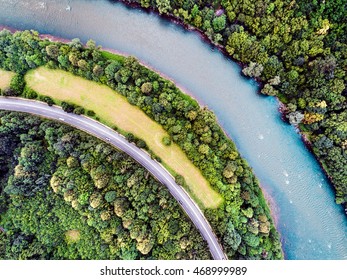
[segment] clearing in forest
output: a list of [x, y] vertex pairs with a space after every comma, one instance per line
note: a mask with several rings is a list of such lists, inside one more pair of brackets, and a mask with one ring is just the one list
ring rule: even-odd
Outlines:
[[0, 68], [0, 89], [2, 90], [7, 88], [8, 87], [9, 87], [12, 77], [16, 74], [14, 73], [9, 71], [1, 70]]
[[69, 244], [78, 242], [80, 239], [80, 232], [77, 230], [69, 230], [65, 232], [65, 238], [67, 242], [68, 244], [69, 242]]
[[198, 168], [188, 159], [186, 155], [179, 146], [173, 143], [169, 146], [165, 146], [162, 142], [163, 137], [168, 135], [166, 131], [157, 123], [149, 117], [139, 108], [130, 104], [125, 97], [110, 88], [74, 75], [65, 71], [49, 69], [45, 67], [41, 67], [31, 71], [25, 76], [27, 85], [41, 95], [49, 96], [59, 105], [63, 100], [83, 107], [87, 110], [93, 110], [100, 119], [100, 121], [111, 127], [116, 126], [122, 131], [129, 132], [144, 140], [151, 151], [162, 159], [163, 163], [176, 173], [183, 176], [194, 198], [205, 208], [217, 208], [223, 200], [221, 196], [214, 190], [211, 187]]

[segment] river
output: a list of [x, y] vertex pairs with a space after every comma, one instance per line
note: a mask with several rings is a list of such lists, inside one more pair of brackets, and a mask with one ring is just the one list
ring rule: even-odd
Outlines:
[[199, 35], [144, 11], [127, 8], [122, 4], [99, 0], [53, 1], [34, 1], [0, 0], [0, 24], [19, 29], [34, 29], [40, 32], [69, 39], [77, 37], [84, 42], [91, 38], [104, 47], [135, 56], [142, 62], [173, 80], [178, 86], [215, 112], [221, 126], [234, 141], [243, 157], [247, 159], [269, 199], [281, 238], [286, 259], [347, 259], [347, 221], [342, 208], [334, 203], [334, 192], [318, 163], [306, 148], [294, 128], [283, 122], [278, 111], [278, 103], [275, 98], [256, 95], [258, 89], [256, 83], [241, 76], [239, 66], [218, 51], [202, 41]]

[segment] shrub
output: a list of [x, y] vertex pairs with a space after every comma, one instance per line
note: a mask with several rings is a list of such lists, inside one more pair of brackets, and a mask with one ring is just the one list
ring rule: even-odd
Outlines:
[[68, 103], [64, 101], [61, 103], [61, 105], [62, 109], [66, 112], [68, 113], [72, 113], [73, 112], [75, 108], [74, 105]]
[[166, 146], [170, 146], [171, 145], [171, 141], [170, 137], [166, 136], [165, 135], [162, 139], [162, 143]]
[[85, 109], [82, 107], [79, 106], [75, 108], [73, 112], [74, 114], [81, 115], [85, 113]]
[[95, 115], [95, 112], [92, 110], [87, 110], [86, 112], [87, 116], [92, 117], [96, 116]]
[[142, 149], [144, 149], [148, 146], [147, 145], [145, 141], [141, 139], [138, 139], [136, 142], [136, 146]]
[[41, 96], [40, 95], [39, 100], [45, 102], [50, 106], [54, 105], [55, 104], [52, 98], [47, 96]]
[[22, 75], [16, 74], [11, 80], [10, 85], [11, 90], [12, 88], [13, 94], [13, 95], [18, 96], [22, 95], [23, 91], [25, 87], [25, 81], [23, 76]]
[[27, 87], [26, 86], [23, 92], [23, 96], [26, 98], [31, 99], [36, 99], [38, 95], [35, 91]]

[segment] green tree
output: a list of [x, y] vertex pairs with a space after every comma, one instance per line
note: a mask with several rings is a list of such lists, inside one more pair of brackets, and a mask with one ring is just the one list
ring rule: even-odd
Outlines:
[[219, 32], [225, 29], [226, 21], [226, 17], [224, 14], [220, 16], [213, 19], [212, 24], [214, 32]]
[[156, 4], [160, 14], [165, 14], [171, 11], [171, 7], [170, 2], [169, 0], [156, 0]]
[[147, 95], [151, 93], [152, 89], [153, 88], [152, 83], [148, 82], [144, 83], [143, 83], [141, 87], [141, 89], [142, 93], [147, 94]]

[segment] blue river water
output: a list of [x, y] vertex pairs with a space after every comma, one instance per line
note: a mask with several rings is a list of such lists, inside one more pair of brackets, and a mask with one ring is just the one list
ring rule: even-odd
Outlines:
[[104, 47], [135, 56], [143, 63], [160, 72], [175, 82], [178, 86], [215, 112], [219, 122], [223, 128], [236, 144], [242, 156], [248, 161], [261, 184], [271, 206], [277, 229], [280, 232], [286, 259], [347, 259], [347, 220], [341, 207], [335, 204], [333, 190], [316, 160], [305, 147], [295, 129], [282, 121], [278, 109], [279, 105], [275, 98], [261, 96], [256, 93], [258, 89], [256, 83], [241, 76], [239, 66], [202, 41], [199, 35], [144, 11], [128, 8], [121, 4], [101, 0], [95, 1], [80, 0], [72, 1], [34, 1], [0, 0], [0, 24], [19, 29], [34, 29], [40, 32], [69, 39], [77, 37], [84, 42], [91, 38]]

